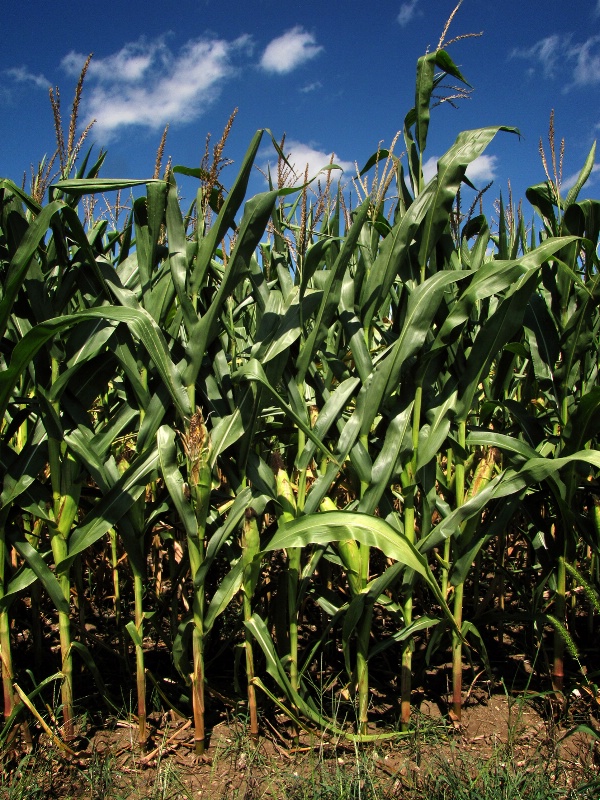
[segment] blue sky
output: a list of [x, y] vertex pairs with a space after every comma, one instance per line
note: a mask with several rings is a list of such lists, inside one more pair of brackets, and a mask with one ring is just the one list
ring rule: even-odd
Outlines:
[[[389, 145], [414, 101], [415, 60], [428, 49], [434, 49], [457, 0], [402, 0], [286, 3], [279, 0], [181, 0], [171, 5], [152, 0], [97, 4], [71, 0], [31, 2], [6, 2], [0, 12], [0, 113], [2, 121], [0, 175], [21, 183], [24, 171], [56, 147], [47, 87], [60, 86], [63, 115], [67, 120], [77, 78], [86, 55], [94, 53], [84, 88], [79, 128], [95, 117], [96, 122], [87, 141], [109, 151], [102, 174], [106, 177], [143, 178], [152, 176], [157, 146], [166, 123], [170, 123], [165, 155], [190, 168], [199, 165], [208, 131], [216, 142], [234, 106], [240, 108], [225, 153], [238, 164], [256, 128], [269, 127], [278, 140], [286, 132], [286, 152], [302, 174], [308, 160], [312, 172], [327, 163], [332, 152], [350, 180], [356, 161], [360, 167], [381, 143]], [[464, 0], [445, 39], [483, 31], [482, 37], [460, 39], [447, 49], [475, 90], [470, 99], [459, 102], [457, 110], [445, 104], [434, 110], [426, 156], [430, 170], [461, 130], [499, 124], [519, 127], [522, 138], [501, 132], [469, 174], [479, 188], [494, 179], [490, 195], [506, 194], [509, 178], [516, 198], [524, 196], [526, 186], [545, 180], [537, 148], [541, 136], [546, 147], [550, 110], [555, 109], [555, 133], [566, 140], [563, 180], [566, 187], [578, 171], [600, 130], [600, 0], [502, 0]], [[600, 170], [594, 171], [586, 194], [600, 195]], [[235, 173], [235, 163], [221, 175], [225, 186]], [[258, 163], [274, 159], [265, 143]], [[260, 191], [265, 184], [258, 171], [251, 188]]]

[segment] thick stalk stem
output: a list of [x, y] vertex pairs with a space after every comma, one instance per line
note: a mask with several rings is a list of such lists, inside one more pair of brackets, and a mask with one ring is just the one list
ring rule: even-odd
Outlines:
[[[558, 692], [562, 691], [564, 683], [564, 664], [565, 642], [560, 630], [555, 629], [554, 634], [554, 655], [552, 680], [554, 690]], [[558, 558], [557, 569], [557, 585], [555, 597], [555, 615], [559, 622], [564, 623], [566, 612], [566, 571], [565, 564], [566, 558], [564, 553]]]
[[[72, 526], [77, 514], [81, 486], [78, 480], [78, 467], [73, 457], [68, 453], [62, 453], [61, 444], [56, 438], [48, 437], [48, 452], [51, 484], [53, 497], [53, 510], [54, 522], [50, 526], [50, 539], [53, 558], [56, 565], [60, 564], [68, 555], [68, 540]], [[74, 737], [73, 713], [73, 676], [71, 646], [70, 615], [68, 609], [70, 605], [70, 570], [59, 573], [58, 580], [65, 602], [65, 610], [58, 610], [58, 616], [63, 680], [61, 691], [64, 736], [67, 741]], [[52, 358], [52, 383], [55, 383], [59, 375], [59, 365], [57, 360]], [[56, 414], [60, 414], [59, 402], [54, 402], [53, 407]]]
[[368, 735], [368, 729], [369, 683], [368, 660], [368, 653], [373, 614], [373, 606], [364, 609], [363, 616], [358, 627], [357, 648], [357, 655], [356, 659], [358, 694], [358, 731], [360, 735]]
[[[362, 618], [358, 627], [356, 665], [356, 671], [358, 695], [358, 731], [360, 735], [366, 735], [368, 731], [369, 679], [368, 660], [368, 654], [373, 610], [372, 605], [365, 606]], [[359, 550], [360, 566], [360, 583], [361, 591], [367, 587], [369, 579], [370, 548], [362, 543]]]
[[[243, 613], [245, 622], [249, 621], [252, 615], [252, 598], [258, 581], [259, 565], [254, 562], [254, 556], [260, 551], [260, 539], [255, 510], [248, 507], [244, 521], [242, 539], [242, 557], [244, 564], [244, 573], [242, 589], [243, 595]], [[250, 737], [257, 742], [259, 734], [257, 706], [254, 679], [253, 637], [246, 627], [245, 643], [247, 691], [250, 729]]]
[[[2, 663], [2, 677], [4, 704], [4, 713], [5, 721], [13, 711], [14, 705], [12, 652], [10, 637], [10, 624], [7, 606], [0, 606], [0, 656]], [[5, 573], [7, 553], [5, 523], [8, 515], [8, 506], [0, 517], [0, 598], [4, 597], [5, 589]]]
[[113, 605], [115, 617], [115, 625], [118, 631], [120, 646], [122, 647], [123, 638], [122, 631], [121, 599], [120, 592], [120, 587], [118, 569], [118, 561], [117, 538], [115, 529], [111, 528], [109, 532], [111, 547], [111, 562], [114, 597], [114, 601]]
[[194, 625], [192, 641], [193, 653], [193, 671], [191, 675], [196, 755], [203, 755], [205, 748], [205, 686], [204, 641], [205, 588], [203, 582], [196, 586], [197, 577], [205, 559], [206, 526], [211, 494], [210, 441], [201, 410], [197, 409], [191, 419], [184, 442], [188, 463], [188, 473], [191, 498], [195, 515], [196, 531], [188, 530], [188, 550], [192, 580], [194, 585], [192, 602]]
[[[452, 633], [452, 710], [457, 720], [461, 720], [462, 702], [462, 639], [460, 633], [462, 626], [462, 613], [464, 586], [461, 582], [455, 589], [453, 612], [454, 621], [456, 626]], [[455, 462], [455, 495], [457, 508], [463, 505], [465, 497], [465, 468], [463, 458], [457, 454]], [[466, 421], [460, 421], [458, 429], [458, 440], [463, 451], [466, 443]]]
[[[71, 647], [70, 615], [68, 611], [59, 609], [58, 616], [60, 646], [62, 663], [61, 668], [63, 679], [61, 690], [63, 725], [64, 739], [69, 740], [74, 737], [73, 709], [73, 673]], [[55, 563], [60, 563], [68, 554], [67, 542], [58, 530], [51, 538], [52, 551]], [[68, 570], [58, 576], [58, 581], [67, 606], [70, 604], [70, 592], [71, 584]]]
[[[254, 680], [255, 674], [254, 669], [253, 646], [253, 639], [250, 633], [246, 630], [245, 645], [246, 669], [250, 737], [254, 741], [258, 741], [259, 734], [256, 695]], [[252, 614], [250, 598], [244, 596], [243, 606], [244, 620], [248, 621]]]
[[[452, 644], [452, 712], [457, 720], [461, 720], [462, 702], [462, 640], [456, 631], [453, 631]], [[464, 583], [460, 583], [455, 588], [454, 596], [453, 615], [455, 623], [460, 632], [462, 625], [462, 618], [464, 591]]]
[[[446, 601], [448, 596], [449, 565], [451, 554], [451, 542], [450, 538], [447, 538], [444, 543], [444, 548], [443, 557], [444, 565], [442, 568], [441, 579], [441, 589], [442, 595]], [[452, 448], [449, 448], [447, 453], [446, 474], [446, 481], [449, 488], [453, 482], [451, 478], [453, 467], [453, 452]]]
[[[148, 738], [146, 704], [146, 688], [144, 655], [142, 643], [135, 643], [136, 665], [136, 680], [138, 715], [138, 719], [139, 741], [140, 747], [144, 747]], [[143, 642], [143, 577], [136, 569], [132, 567], [134, 580], [134, 605], [135, 625], [140, 642]]]
[[[413, 407], [412, 428], [412, 437], [413, 455], [403, 477], [404, 511], [404, 533], [406, 538], [411, 544], [415, 544], [415, 532], [416, 512], [415, 508], [416, 488], [416, 472], [418, 441], [418, 436], [420, 428], [422, 399], [422, 386], [417, 386], [415, 390], [415, 398]], [[400, 724], [403, 731], [407, 730], [410, 722], [412, 686], [412, 657], [414, 645], [412, 638], [404, 643], [402, 654], [400, 683], [401, 705], [401, 713]], [[407, 587], [407, 592], [403, 605], [403, 620], [405, 627], [409, 626], [413, 619], [413, 592], [412, 587]]]
[[[202, 626], [195, 623], [192, 640], [193, 652], [193, 673], [192, 677], [193, 709], [195, 733], [194, 737], [195, 743], [195, 751], [196, 755], [203, 755], [205, 748], [205, 701], [204, 678], [204, 661], [203, 638]], [[194, 616], [196, 621], [196, 612]]]
[[[401, 730], [406, 731], [409, 727], [411, 711], [412, 677], [412, 642], [408, 641], [405, 645], [402, 652], [400, 684], [401, 704], [401, 714], [400, 718]], [[404, 518], [404, 524], [405, 534], [409, 541], [414, 542], [414, 526], [415, 520], [414, 497], [414, 487], [410, 487], [409, 494], [405, 497]], [[405, 628], [412, 623], [413, 605], [412, 591], [409, 591], [403, 603], [403, 619]]]

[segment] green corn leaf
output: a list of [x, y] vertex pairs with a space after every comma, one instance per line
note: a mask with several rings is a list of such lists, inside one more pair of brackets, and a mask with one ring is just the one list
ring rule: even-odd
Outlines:
[[403, 537], [383, 519], [356, 512], [329, 511], [321, 513], [306, 515], [279, 527], [264, 552], [293, 547], [304, 547], [314, 544], [329, 544], [333, 542], [353, 539], [364, 545], [377, 548], [385, 555], [416, 571], [429, 582], [431, 576], [427, 562], [409, 541]]
[[191, 271], [188, 264], [187, 245], [184, 225], [179, 202], [177, 186], [173, 178], [169, 182], [166, 206], [166, 223], [168, 234], [169, 264], [172, 278], [172, 284], [176, 292], [179, 304], [182, 310], [184, 322], [189, 336], [198, 323], [198, 316], [191, 301], [188, 293], [190, 289], [188, 285], [191, 280]]
[[[324, 441], [325, 437], [332, 426], [338, 419], [359, 386], [361, 381], [357, 378], [349, 378], [337, 385], [335, 391], [330, 394], [322, 408], [312, 429], [314, 434], [320, 441]], [[307, 469], [310, 462], [314, 456], [318, 445], [310, 439], [296, 460], [296, 468], [300, 471]]]
[[[35, 575], [40, 581], [53, 602], [56, 609], [62, 613], [69, 614], [70, 609], [69, 603], [65, 597], [57, 579], [46, 563], [39, 551], [34, 548], [23, 538], [18, 535], [11, 532], [9, 536], [11, 543], [19, 553], [25, 560]], [[15, 587], [10, 585], [8, 589], [14, 593]], [[10, 595], [8, 591], [3, 601]], [[21, 576], [21, 587], [23, 583], [23, 576]]]
[[344, 622], [342, 628], [342, 644], [344, 655], [346, 670], [350, 676], [352, 672], [350, 658], [350, 640], [365, 614], [369, 613], [380, 596], [384, 602], [388, 599], [383, 593], [391, 588], [398, 579], [404, 567], [402, 563], [398, 563], [386, 568], [382, 574], [372, 581], [358, 594], [352, 599], [344, 616]]
[[421, 161], [425, 149], [430, 119], [430, 109], [432, 94], [435, 88], [441, 81], [443, 75], [435, 76], [435, 66], [439, 67], [443, 72], [456, 78], [468, 86], [468, 84], [446, 51], [438, 50], [418, 58], [417, 67], [415, 101], [415, 120], [416, 142], [419, 149]]
[[33, 215], [36, 216], [41, 212], [41, 206], [36, 201], [13, 182], [10, 179], [0, 178], [0, 191], [13, 195], [18, 198]]
[[573, 237], [548, 238], [534, 249], [518, 259], [506, 261], [490, 261], [482, 265], [473, 275], [472, 279], [450, 311], [437, 336], [434, 347], [446, 347], [448, 343], [456, 338], [462, 326], [468, 319], [477, 302], [504, 292], [523, 275], [532, 270], [537, 270], [544, 264], [558, 251], [566, 245], [574, 241]]
[[432, 321], [437, 312], [447, 286], [464, 279], [470, 274], [465, 271], [439, 272], [417, 287], [410, 295], [406, 314], [400, 335], [389, 353], [376, 366], [371, 381], [363, 389], [368, 396], [369, 411], [365, 414], [361, 424], [361, 434], [367, 434], [375, 416], [382, 403], [389, 398], [393, 391], [397, 389], [404, 365], [422, 346], [431, 328]]
[[377, 310], [388, 295], [395, 280], [410, 257], [410, 244], [418, 237], [418, 230], [435, 196], [437, 179], [435, 177], [413, 202], [408, 210], [394, 225], [391, 232], [384, 240], [374, 261], [369, 275], [361, 288], [360, 301], [360, 317], [366, 330], [370, 327]]
[[452, 420], [454, 416], [458, 397], [457, 382], [454, 378], [450, 378], [440, 395], [438, 403], [429, 410], [432, 415], [430, 425], [422, 427], [419, 433], [417, 452], [416, 470], [420, 470], [434, 459], [442, 447], [449, 433]]
[[153, 479], [159, 458], [156, 443], [148, 451], [135, 457], [119, 479], [86, 516], [69, 537], [69, 550], [67, 558], [55, 566], [59, 572], [68, 570], [74, 558], [86, 550], [108, 532], [129, 511], [140, 496], [145, 492], [147, 484]]
[[177, 464], [177, 450], [175, 442], [175, 432], [169, 426], [163, 425], [158, 430], [156, 439], [158, 450], [160, 470], [178, 515], [184, 526], [187, 536], [197, 540], [198, 534], [198, 523], [193, 508], [185, 496], [183, 478]]
[[274, 358], [282, 352], [289, 349], [302, 333], [302, 322], [311, 318], [318, 307], [323, 296], [322, 292], [309, 290], [302, 298], [298, 287], [293, 287], [292, 291], [285, 301], [278, 292], [272, 290], [269, 294], [269, 299], [252, 347], [250, 356], [264, 364]]
[[[339, 318], [348, 341], [348, 346], [353, 358], [357, 372], [361, 382], [365, 383], [373, 370], [373, 360], [365, 339], [365, 332], [362, 324], [354, 310], [356, 300], [355, 295], [357, 287], [352, 272], [348, 269], [343, 279], [339, 310]], [[330, 350], [330, 345], [328, 341], [324, 355], [327, 360]], [[333, 326], [330, 332], [330, 338], [336, 332]]]
[[2, 467], [4, 471], [2, 490], [0, 496], [0, 508], [4, 508], [12, 503], [33, 484], [37, 477], [46, 465], [48, 457], [47, 446], [47, 436], [43, 425], [38, 423], [30, 440], [22, 451], [8, 465], [4, 463], [4, 454], [2, 458]]
[[192, 663], [189, 657], [189, 653], [194, 629], [194, 619], [192, 613], [179, 624], [177, 634], [173, 642], [172, 651], [173, 662], [178, 671], [189, 685], [190, 681], [190, 676], [193, 671]]
[[86, 339], [83, 345], [69, 360], [67, 367], [53, 383], [48, 396], [50, 401], [54, 401], [60, 398], [62, 393], [69, 384], [74, 385], [73, 376], [86, 366], [90, 361], [104, 350], [108, 342], [114, 334], [114, 325], [104, 320], [93, 320], [88, 323], [81, 323], [80, 328], [86, 328]]
[[410, 401], [407, 405], [399, 408], [396, 414], [387, 421], [387, 430], [382, 448], [375, 461], [371, 473], [371, 480], [358, 505], [358, 510], [367, 514], [373, 514], [377, 508], [383, 494], [392, 480], [400, 452], [405, 451], [408, 460], [408, 448], [412, 449], [412, 444], [409, 440], [412, 422], [412, 413], [414, 401]]
[[220, 551], [236, 530], [253, 500], [253, 491], [247, 487], [238, 493], [223, 525], [214, 533], [210, 537], [206, 550], [204, 561], [194, 579], [194, 584], [197, 589], [204, 584], [208, 572]]
[[592, 450], [584, 450], [565, 457], [555, 458], [538, 457], [529, 459], [518, 471], [509, 470], [493, 479], [487, 486], [461, 506], [456, 509], [438, 524], [429, 535], [418, 542], [418, 551], [425, 553], [436, 547], [448, 538], [459, 534], [462, 523], [480, 513], [492, 500], [520, 493], [532, 485], [540, 483], [566, 467], [571, 466], [575, 461], [585, 463], [600, 469], [600, 451]]
[[252, 398], [252, 393], [250, 387], [243, 397], [238, 408], [230, 415], [219, 420], [211, 431], [211, 436], [212, 446], [210, 459], [211, 467], [216, 464], [218, 456], [233, 444], [240, 440], [244, 435], [246, 429], [244, 409]]
[[143, 647], [143, 641], [139, 631], [133, 621], [129, 621], [125, 627], [133, 642], [136, 647]]
[[182, 382], [181, 376], [172, 361], [164, 338], [158, 326], [145, 311], [112, 306], [104, 306], [97, 309], [90, 309], [38, 324], [18, 343], [14, 349], [9, 367], [5, 371], [3, 384], [0, 388], [0, 410], [5, 411], [15, 385], [21, 375], [40, 348], [56, 334], [64, 331], [78, 323], [98, 318], [106, 318], [115, 323], [125, 323], [143, 344], [167, 387], [182, 418], [190, 415], [189, 399]]
[[479, 552], [494, 538], [506, 530], [506, 527], [518, 509], [520, 502], [519, 498], [509, 497], [494, 520], [490, 523], [486, 520], [485, 527], [481, 534], [467, 543], [467, 550], [459, 537], [457, 541], [457, 546], [462, 554], [455, 558], [451, 571], [450, 584], [454, 586], [464, 583], [472, 569], [473, 564]]
[[118, 478], [113, 479], [99, 455], [94, 445], [92, 432], [80, 426], [80, 427], [66, 434], [64, 438], [71, 452], [75, 454], [88, 471], [102, 492], [106, 493]]
[[491, 363], [500, 351], [510, 340], [522, 324], [523, 317], [531, 296], [536, 287], [538, 278], [535, 273], [530, 273], [522, 278], [508, 296], [482, 326], [467, 359], [466, 365], [459, 379], [458, 388], [458, 398], [455, 408], [455, 418], [458, 423], [466, 420], [473, 406], [473, 400], [483, 376], [488, 374]]
[[529, 345], [534, 371], [536, 378], [541, 385], [546, 384], [554, 385], [554, 367], [559, 357], [560, 343], [558, 332], [554, 321], [543, 298], [539, 294], [533, 293], [524, 315], [525, 336]]
[[593, 170], [595, 162], [596, 142], [594, 141], [590, 151], [575, 183], [568, 192], [565, 202], [565, 210], [575, 202], [581, 190], [587, 181]]
[[464, 178], [468, 165], [479, 156], [499, 131], [518, 133], [517, 129], [504, 126], [494, 126], [485, 128], [462, 132], [458, 136], [454, 145], [438, 160], [438, 177], [420, 239], [419, 264], [425, 265], [439, 237], [446, 228], [456, 194]]
[[252, 359], [236, 373], [238, 380], [251, 381], [258, 383], [266, 389], [275, 402], [285, 413], [306, 435], [327, 458], [334, 458], [328, 449], [312, 430], [293, 410], [283, 399], [270, 383], [260, 363], [256, 359]]
[[2, 289], [2, 297], [0, 301], [0, 335], [4, 336], [6, 328], [14, 303], [28, 272], [31, 261], [37, 249], [43, 241], [52, 220], [66, 205], [61, 201], [56, 201], [44, 207], [33, 221], [27, 228], [18, 248], [8, 266], [6, 281]]
[[164, 181], [157, 179], [138, 180], [126, 179], [82, 178], [75, 178], [61, 180], [50, 186], [50, 190], [58, 190], [72, 195], [76, 197], [86, 194], [98, 194], [104, 192], [117, 191], [156, 184], [162, 184], [164, 187]]
[[600, 431], [600, 387], [596, 387], [581, 398], [577, 404], [575, 409], [571, 414], [562, 434], [564, 445], [561, 452], [561, 456], [567, 456], [581, 449], [590, 441], [597, 438]]
[[296, 363], [296, 376], [298, 384], [302, 382], [314, 355], [326, 339], [329, 327], [339, 303], [343, 277], [349, 262], [354, 253], [359, 236], [364, 225], [371, 205], [370, 198], [366, 198], [356, 212], [351, 226], [344, 239], [341, 249], [334, 265], [329, 273], [322, 297], [321, 303], [315, 317], [312, 329], [304, 342]]
[[[220, 317], [225, 306], [226, 300], [233, 290], [248, 273], [248, 264], [265, 231], [277, 198], [290, 190], [282, 190], [258, 194], [246, 203], [243, 216], [237, 234], [236, 243], [218, 290], [206, 312], [192, 333], [188, 349], [189, 361], [185, 374], [185, 385], [190, 385], [195, 382], [208, 347], [217, 335]], [[210, 238], [216, 224], [205, 241]]]
[[204, 632], [206, 636], [209, 633], [213, 626], [218, 616], [223, 613], [240, 590], [242, 585], [244, 569], [243, 559], [239, 559], [226, 576], [222, 579], [212, 597], [204, 618]]
[[370, 649], [368, 656], [369, 661], [376, 658], [392, 645], [404, 642], [412, 637], [417, 632], [428, 629], [440, 623], [440, 619], [425, 615], [420, 617], [407, 626], [393, 633], [382, 641], [378, 642], [375, 646]]
[[236, 229], [235, 217], [244, 200], [249, 180], [264, 131], [260, 130], [255, 133], [243, 159], [240, 169], [229, 192], [226, 196], [217, 218], [207, 234], [199, 242], [195, 268], [189, 284], [189, 294], [196, 294], [203, 282], [211, 261], [220, 244], [230, 229]]

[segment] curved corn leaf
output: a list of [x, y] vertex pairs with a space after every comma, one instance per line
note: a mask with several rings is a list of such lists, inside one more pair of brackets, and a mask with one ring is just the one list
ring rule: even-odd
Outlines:
[[95, 309], [90, 309], [38, 324], [27, 333], [14, 348], [9, 368], [3, 372], [3, 383], [0, 387], [0, 409], [4, 413], [17, 381], [41, 347], [57, 333], [62, 332], [81, 322], [98, 318], [104, 318], [115, 323], [125, 323], [129, 328], [141, 341], [167, 387], [179, 413], [182, 418], [188, 417], [190, 413], [189, 399], [182, 382], [181, 375], [172, 361], [162, 333], [152, 318], [145, 311], [113, 306], [105, 306]]
[[[69, 614], [70, 609], [68, 601], [65, 597], [57, 579], [46, 563], [39, 551], [34, 548], [23, 538], [11, 532], [8, 537], [14, 547], [25, 560], [33, 572], [42, 584], [52, 600], [56, 609], [62, 613]], [[17, 587], [9, 585], [8, 590], [0, 602], [5, 603]], [[25, 576], [21, 575], [20, 585], [23, 589], [23, 580]]]
[[116, 525], [145, 491], [147, 484], [151, 482], [155, 473], [159, 457], [157, 447], [155, 443], [149, 450], [135, 457], [131, 463], [118, 480], [86, 516], [70, 535], [69, 540], [68, 556], [56, 566], [57, 571], [62, 572], [68, 570], [75, 557], [83, 552]]
[[158, 451], [160, 470], [178, 515], [184, 526], [187, 536], [196, 539], [198, 535], [198, 524], [196, 516], [189, 502], [185, 497], [184, 486], [184, 481], [177, 465], [177, 449], [175, 443], [175, 432], [169, 426], [163, 425], [158, 430], [156, 438]]
[[492, 500], [520, 493], [531, 485], [536, 484], [552, 476], [563, 468], [570, 466], [575, 462], [586, 463], [600, 470], [600, 451], [584, 450], [565, 457], [555, 458], [538, 457], [529, 459], [518, 471], [509, 470], [493, 479], [487, 486], [461, 506], [456, 509], [436, 526], [429, 535], [418, 543], [417, 548], [421, 553], [426, 553], [447, 539], [459, 534], [462, 523], [480, 513]]
[[518, 133], [517, 129], [504, 126], [494, 126], [475, 130], [460, 132], [453, 146], [438, 161], [437, 181], [420, 237], [419, 264], [425, 265], [436, 243], [448, 224], [449, 217], [456, 194], [464, 178], [468, 165], [479, 156], [499, 131]]

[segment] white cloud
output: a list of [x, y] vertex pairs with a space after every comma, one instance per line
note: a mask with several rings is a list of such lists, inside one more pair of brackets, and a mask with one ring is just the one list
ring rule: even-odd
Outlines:
[[[224, 80], [235, 72], [232, 60], [237, 53], [250, 49], [250, 37], [243, 36], [233, 41], [203, 38], [189, 41], [176, 53], [171, 52], [161, 38], [151, 42], [143, 40], [127, 44], [119, 51], [102, 59], [92, 60], [87, 75], [86, 89], [83, 94], [83, 111], [88, 119], [96, 119], [95, 133], [107, 142], [119, 129], [129, 126], [141, 126], [153, 130], [161, 129], [167, 122], [175, 124], [196, 119], [208, 103], [215, 99]], [[85, 59], [81, 54], [71, 52], [63, 60], [62, 65], [71, 74], [78, 74]]]
[[510, 55], [511, 58], [523, 58], [531, 62], [540, 62], [545, 76], [551, 78], [554, 74], [555, 66], [558, 60], [562, 58], [569, 37], [565, 37], [554, 34], [540, 40], [528, 48], [513, 49]]
[[497, 156], [483, 154], [474, 160], [467, 168], [466, 174], [470, 181], [476, 184], [488, 183], [497, 177], [497, 164], [498, 160]]
[[308, 84], [300, 88], [300, 92], [305, 93], [309, 93], [318, 89], [322, 88], [322, 84], [319, 80]]
[[[466, 174], [469, 180], [475, 184], [479, 184], [488, 183], [496, 178], [497, 174], [497, 164], [498, 160], [497, 156], [483, 154], [470, 163], [466, 170]], [[423, 169], [424, 179], [426, 183], [437, 174], [437, 168], [438, 156], [431, 156], [423, 165]]]
[[[294, 170], [297, 182], [303, 182], [307, 164], [309, 180], [315, 177], [317, 173], [329, 164], [332, 157], [332, 153], [317, 148], [317, 147], [294, 140], [285, 140], [284, 150], [287, 160]], [[354, 163], [340, 159], [337, 154], [333, 153], [333, 162], [346, 173], [354, 173], [355, 167]], [[274, 159], [264, 163], [264, 172], [270, 164], [271, 173], [274, 173]], [[333, 170], [333, 177], [338, 179], [341, 175], [340, 170]]]
[[[116, 76], [124, 82], [133, 82], [141, 80], [153, 64], [160, 60], [167, 61], [169, 54], [162, 38], [149, 43], [143, 38], [137, 42], [127, 43], [120, 51], [102, 59], [92, 59], [87, 72], [87, 78], [95, 77], [100, 81], [113, 82]], [[62, 59], [61, 66], [70, 74], [78, 77], [86, 57], [81, 54], [72, 51]]]
[[540, 40], [528, 48], [515, 49], [510, 53], [510, 58], [524, 58], [530, 62], [528, 74], [534, 74], [533, 67], [539, 63], [546, 78], [553, 78], [557, 73], [564, 76], [566, 65], [571, 70], [571, 82], [567, 81], [564, 92], [573, 86], [587, 86], [600, 83], [600, 36], [595, 34], [582, 43], [574, 43], [572, 33], [562, 35], [554, 34]]
[[402, 3], [397, 18], [397, 22], [403, 27], [407, 25], [412, 20], [416, 14], [418, 0], [409, 0], [406, 2]]
[[30, 72], [24, 67], [17, 67], [5, 70], [5, 74], [17, 82], [22, 83], [27, 82], [32, 83], [39, 88], [47, 89], [51, 86], [51, 82], [45, 78], [43, 74], [36, 75]]
[[295, 27], [270, 42], [266, 48], [261, 58], [260, 65], [266, 71], [281, 74], [287, 73], [314, 57], [323, 50], [322, 46], [316, 44], [315, 36], [307, 32], [300, 26]]
[[438, 156], [432, 156], [424, 162], [423, 167], [423, 175], [426, 184], [437, 174], [437, 166]]
[[[575, 84], [583, 86], [600, 83], [600, 48], [597, 47], [600, 42], [600, 36], [597, 35], [590, 38], [580, 46], [573, 47], [570, 53], [570, 57], [576, 61], [573, 76]], [[596, 49], [595, 53], [592, 51]]]

